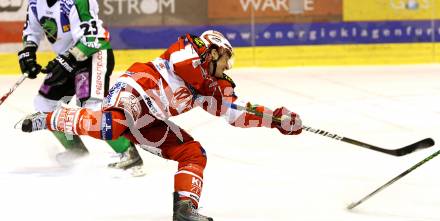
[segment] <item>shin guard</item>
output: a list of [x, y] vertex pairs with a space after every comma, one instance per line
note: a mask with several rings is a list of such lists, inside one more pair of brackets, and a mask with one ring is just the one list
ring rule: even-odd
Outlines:
[[179, 195], [182, 200], [190, 199], [193, 203], [193, 205], [197, 208], [201, 194], [202, 189], [203, 185], [203, 168], [197, 165], [193, 164], [189, 164], [179, 169], [175, 176], [175, 190]]

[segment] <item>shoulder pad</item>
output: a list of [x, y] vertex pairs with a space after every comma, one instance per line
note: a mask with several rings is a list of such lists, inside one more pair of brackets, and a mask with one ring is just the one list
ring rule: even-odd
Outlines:
[[220, 78], [218, 79], [222, 79], [227, 81], [231, 84], [232, 88], [235, 88], [236, 86], [234, 82], [231, 77], [230, 77], [224, 73], [223, 72], [223, 76]]

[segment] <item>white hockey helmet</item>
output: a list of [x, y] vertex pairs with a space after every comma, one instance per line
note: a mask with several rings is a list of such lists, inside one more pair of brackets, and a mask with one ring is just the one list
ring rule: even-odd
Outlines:
[[228, 54], [230, 58], [228, 64], [228, 68], [229, 70], [232, 66], [233, 61], [232, 59], [233, 53], [233, 49], [231, 44], [223, 34], [217, 31], [213, 30], [209, 30], [204, 32], [200, 35], [200, 38], [205, 44], [208, 49], [214, 48], [218, 49], [221, 55], [223, 54], [221, 53], [226, 53]]

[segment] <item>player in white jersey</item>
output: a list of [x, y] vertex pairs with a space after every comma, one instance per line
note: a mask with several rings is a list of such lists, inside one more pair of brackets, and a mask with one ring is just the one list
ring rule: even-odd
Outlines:
[[[20, 66], [22, 73], [27, 74], [28, 78], [34, 79], [40, 71], [47, 74], [38, 94], [34, 100], [35, 109], [40, 112], [50, 112], [55, 109], [59, 101], [68, 102], [74, 94], [79, 106], [99, 109], [102, 101], [108, 92], [109, 79], [114, 67], [114, 55], [109, 40], [109, 34], [103, 27], [102, 22], [98, 17], [98, 4], [96, 0], [29, 0], [27, 15], [23, 33], [23, 49], [18, 53]], [[125, 138], [107, 142], [115, 151], [122, 154], [121, 161], [110, 166], [124, 169], [136, 165], [142, 165], [142, 160], [131, 142]], [[70, 153], [75, 153], [75, 157], [89, 153], [78, 136], [66, 137], [63, 133], [53, 132], [57, 138]], [[53, 51], [58, 55], [43, 68], [37, 63], [36, 54], [39, 44], [44, 35], [51, 44]]]

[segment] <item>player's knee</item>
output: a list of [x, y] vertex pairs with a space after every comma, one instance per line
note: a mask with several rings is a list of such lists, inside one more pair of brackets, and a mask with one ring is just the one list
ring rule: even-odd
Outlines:
[[201, 154], [200, 153], [197, 157], [198, 166], [199, 165], [204, 168], [206, 167], [207, 162], [207, 158], [206, 153], [202, 146], [199, 146]]
[[101, 109], [102, 101], [103, 103], [102, 99], [99, 99], [89, 98], [87, 99], [77, 99], [77, 105], [82, 107], [94, 110], [98, 110]]
[[184, 167], [187, 165], [197, 165], [201, 168], [204, 169], [206, 165], [207, 161], [207, 158], [206, 153], [202, 146], [201, 146], [199, 142], [195, 141], [194, 141], [182, 145], [182, 149], [183, 147], [184, 149], [181, 155], [177, 160], [179, 163], [179, 169], [180, 167]]
[[113, 140], [119, 138], [124, 132], [127, 128], [127, 127], [124, 122], [125, 122], [123, 115], [116, 111], [104, 111], [102, 112], [101, 123], [101, 139], [106, 140]]
[[55, 100], [47, 98], [39, 94], [34, 98], [34, 107], [36, 111], [40, 112], [44, 112], [46, 113], [54, 111], [60, 104], [59, 102], [60, 102], [59, 100]]

